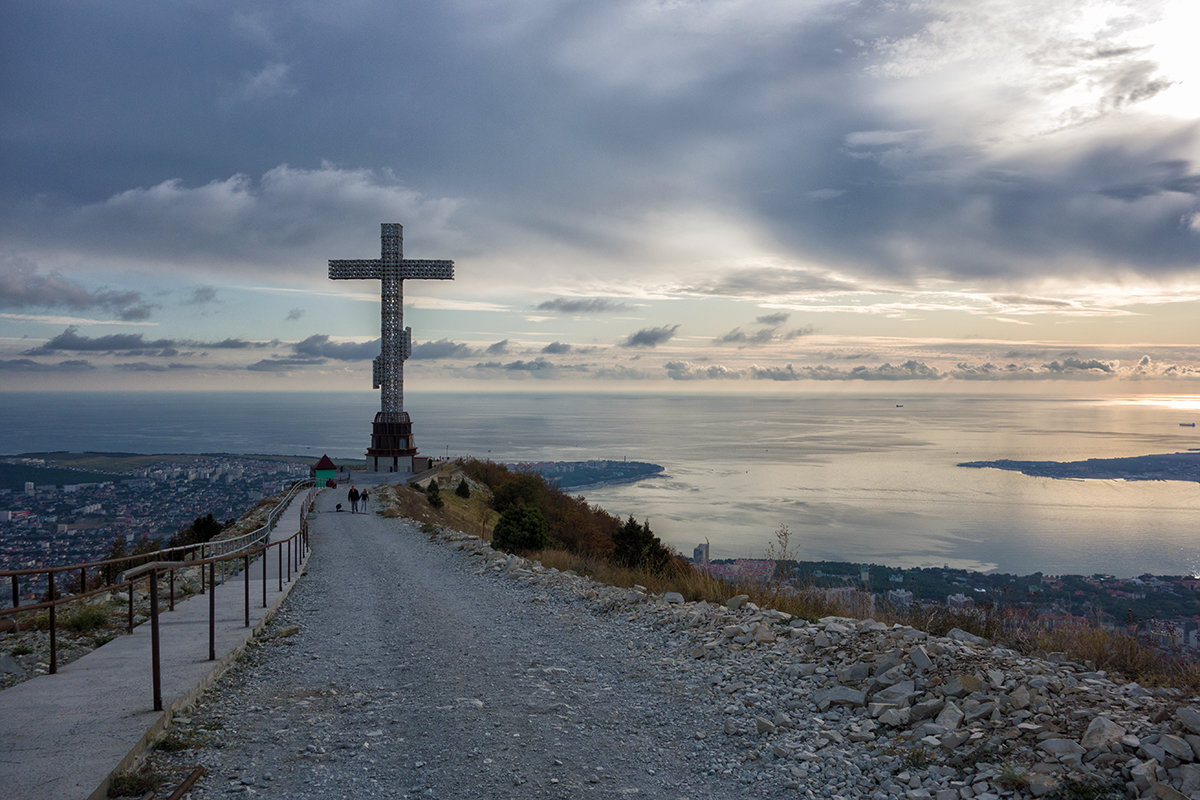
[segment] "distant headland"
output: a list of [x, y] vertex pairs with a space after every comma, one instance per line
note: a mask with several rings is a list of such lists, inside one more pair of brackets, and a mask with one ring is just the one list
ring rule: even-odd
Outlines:
[[662, 473], [665, 469], [661, 465], [636, 461], [589, 460], [591, 461], [559, 461], [513, 464], [515, 468], [531, 470], [541, 475], [551, 484], [561, 489], [579, 489], [634, 482]]
[[1047, 461], [1027, 461], [1003, 459], [990, 461], [977, 461], [958, 463], [959, 467], [990, 468], [1018, 471], [1026, 475], [1062, 479], [1116, 479], [1132, 481], [1163, 481], [1167, 480], [1200, 482], [1200, 450], [1165, 454], [1103, 459], [1098, 458], [1069, 462]]

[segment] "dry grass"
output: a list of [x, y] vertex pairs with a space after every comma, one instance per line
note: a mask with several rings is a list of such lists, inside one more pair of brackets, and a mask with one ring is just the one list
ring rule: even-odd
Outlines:
[[775, 587], [758, 583], [732, 583], [685, 564], [658, 573], [616, 566], [608, 562], [559, 549], [546, 549], [529, 555], [544, 565], [566, 571], [573, 571], [609, 585], [624, 587], [639, 585], [654, 593], [677, 592], [687, 600], [723, 604], [733, 595], [746, 594], [757, 606], [774, 608], [810, 621], [826, 616], [854, 616], [854, 610], [843, 603], [833, 601], [818, 590], [778, 592]]
[[[499, 516], [490, 506], [490, 491], [468, 479], [472, 496], [464, 499], [455, 494], [455, 489], [464, 476], [458, 465], [451, 464], [442, 466], [437, 475], [443, 507], [438, 509], [430, 505], [425, 492], [408, 486], [379, 486], [372, 494], [372, 503], [377, 512], [386, 517], [401, 517], [470, 533], [488, 542]], [[428, 483], [429, 478], [421, 480], [422, 487]]]

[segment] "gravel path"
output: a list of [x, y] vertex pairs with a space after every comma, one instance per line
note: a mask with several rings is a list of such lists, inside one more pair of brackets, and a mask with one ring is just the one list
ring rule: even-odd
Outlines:
[[713, 758], [725, 719], [701, 673], [676, 668], [687, 658], [659, 633], [596, 613], [586, 601], [484, 569], [480, 560], [444, 541], [433, 541], [406, 520], [332, 512], [335, 495], [324, 493], [312, 521], [315, 548], [306, 574], [257, 645], [209, 692], [189, 715], [177, 718], [169, 741], [187, 749], [153, 754], [158, 769], [203, 764], [209, 771], [189, 796], [208, 799], [236, 793], [295, 798], [502, 798], [629, 797], [710, 798], [783, 796], [775, 781], [757, 782], [753, 770], [729, 770], [727, 760]]

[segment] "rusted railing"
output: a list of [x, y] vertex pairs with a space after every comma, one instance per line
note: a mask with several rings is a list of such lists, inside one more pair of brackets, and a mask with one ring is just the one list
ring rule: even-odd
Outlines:
[[[253, 558], [262, 556], [262, 605], [267, 606], [267, 567], [269, 550], [277, 548], [278, 591], [283, 592], [285, 549], [287, 583], [291, 582], [294, 569], [298, 569], [309, 549], [307, 517], [317, 490], [311, 479], [294, 484], [288, 494], [268, 516], [267, 524], [249, 533], [232, 539], [170, 548], [140, 555], [63, 566], [0, 571], [0, 579], [11, 578], [13, 607], [0, 610], [0, 616], [12, 616], [47, 609], [50, 654], [47, 672], [57, 673], [57, 610], [59, 606], [97, 595], [124, 591], [128, 593], [128, 632], [132, 633], [134, 626], [134, 597], [136, 585], [148, 579], [149, 609], [154, 710], [162, 710], [160, 659], [158, 629], [159, 599], [159, 579], [163, 572], [168, 576], [169, 610], [175, 609], [175, 580], [177, 571], [199, 569], [200, 593], [209, 595], [209, 660], [215, 660], [215, 589], [218, 584], [215, 567], [220, 563], [224, 579], [225, 563], [239, 561], [244, 578], [245, 627], [250, 626], [250, 564]], [[283, 512], [298, 493], [307, 488], [308, 492], [301, 502], [299, 531], [284, 539], [270, 542], [270, 534]], [[20, 605], [19, 579], [35, 575], [47, 577], [48, 588], [44, 600]], [[59, 596], [55, 575], [77, 571], [79, 575], [79, 591]], [[88, 589], [88, 569], [105, 569], [110, 579], [98, 575], [95, 588]], [[110, 580], [114, 565], [131, 563], [115, 579]]]

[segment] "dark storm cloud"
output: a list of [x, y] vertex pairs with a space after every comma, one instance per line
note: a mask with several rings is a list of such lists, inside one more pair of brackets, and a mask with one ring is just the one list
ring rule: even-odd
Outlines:
[[503, 354], [508, 351], [509, 343], [509, 339], [505, 339], [496, 342], [490, 345], [486, 349], [484, 353], [494, 355]]
[[25, 355], [48, 354], [56, 351], [99, 352], [134, 351], [142, 353], [155, 350], [172, 350], [177, 343], [170, 339], [147, 340], [143, 334], [112, 334], [96, 337], [80, 336], [76, 326], [71, 326], [39, 347], [26, 351]]
[[550, 311], [574, 314], [585, 313], [602, 313], [627, 310], [628, 306], [624, 303], [602, 298], [575, 299], [571, 298], [557, 298], [537, 304], [534, 309], [540, 311]]
[[149, 317], [154, 305], [144, 301], [140, 292], [103, 289], [90, 290], [56, 272], [41, 274], [32, 263], [19, 259], [7, 258], [0, 261], [0, 308], [22, 309], [35, 308], [67, 308], [77, 310], [96, 310], [107, 311], [126, 321], [140, 321]]
[[544, 354], [564, 354], [572, 351], [572, 347], [570, 344], [555, 341], [542, 348], [541, 352]]
[[69, 326], [63, 332], [39, 347], [25, 351], [22, 355], [43, 355], [59, 351], [90, 352], [119, 352], [131, 355], [170, 357], [178, 354], [178, 346], [213, 349], [244, 349], [266, 346], [261, 344], [233, 338], [209, 342], [166, 339], [146, 339], [143, 334], [112, 334], [96, 337], [80, 335], [76, 326]]
[[645, 347], [652, 348], [671, 339], [680, 326], [677, 324], [663, 327], [641, 329], [629, 335], [622, 343], [622, 347]]
[[[553, 377], [564, 371], [562, 367], [540, 356], [532, 360], [525, 360], [521, 359], [507, 363], [496, 361], [477, 363], [471, 368], [477, 372], [488, 373], [507, 373], [511, 375], [518, 375], [527, 374], [542, 378]], [[568, 369], [572, 372], [578, 373], [587, 371], [586, 367], [573, 366]]]
[[250, 371], [263, 372], [289, 372], [306, 367], [320, 365], [325, 363], [325, 359], [317, 358], [293, 357], [295, 358], [280, 358], [264, 359], [249, 365], [245, 369]]
[[85, 371], [95, 369], [94, 365], [85, 360], [66, 360], [55, 363], [41, 362], [26, 358], [20, 359], [0, 360], [0, 370], [6, 370], [26, 372], [68, 372]]
[[293, 349], [296, 355], [319, 358], [328, 358], [346, 361], [352, 361], [371, 360], [380, 353], [380, 340], [376, 339], [371, 341], [360, 343], [351, 342], [339, 343], [332, 342], [328, 334], [315, 334], [293, 345]]
[[[1156, 276], [1196, 269], [1198, 125], [1193, 118], [1120, 121], [1183, 76], [1167, 76], [1117, 29], [1040, 38], [1053, 23], [1017, 26], [987, 3], [978, 20], [1029, 39], [1027, 59], [1041, 78], [999, 88], [938, 48], [992, 39], [972, 15], [977, 3], [749, 4], [734, 14], [696, 4], [538, 4], [536, 13], [515, 13], [502, 3], [158, 5], [150, 12], [129, 0], [75, 6], [65, 15], [44, 4], [19, 3], [5, 16], [0, 92], [11, 124], [0, 127], [0, 234], [17, 243], [64, 250], [64, 259], [102, 253], [114, 262], [202, 264], [206, 270], [290, 271], [348, 219], [403, 219], [422, 235], [453, 237], [447, 230], [472, 230], [466, 251], [520, 265], [530, 243], [549, 243], [538, 273], [593, 287], [597, 273], [572, 266], [564, 250], [653, 274], [647, 252], [664, 237], [660, 219], [719, 209], [732, 227], [762, 232], [780, 263], [817, 264], [813, 269], [735, 266], [738, 253], [717, 253], [731, 265], [722, 276], [676, 281], [678, 292], [745, 298], [855, 291], [880, 280], [888, 286], [925, 277], [1016, 282], [1049, 274], [1098, 278], [1132, 272]], [[81, 307], [143, 320], [152, 308], [138, 297], [87, 290]], [[618, 310], [613, 301], [560, 298], [538, 306], [549, 313], [600, 313]], [[1094, 87], [1095, 96], [1057, 116], [1035, 98]], [[992, 129], [992, 119], [1036, 118], [1037, 133]], [[936, 103], [948, 91], [972, 102]]]
[[[932, 151], [901, 160], [900, 165], [864, 155], [845, 167], [851, 184], [843, 196], [818, 203], [781, 196], [778, 190], [763, 193], [774, 204], [759, 206], [763, 215], [771, 219], [776, 235], [794, 247], [836, 264], [852, 265], [857, 274], [902, 281], [930, 274], [952, 279], [1007, 278], [1018, 280], [1044, 275], [1048, 268], [1058, 275], [1086, 274], [1090, 277], [1131, 269], [1149, 275], [1195, 270], [1200, 241], [1194, 221], [1197, 210], [1196, 165], [1171, 157], [1184, 141], [1200, 140], [1200, 124], [1188, 131], [1147, 132], [1145, 138], [1082, 143], [1075, 152], [1050, 160], [1036, 152], [1023, 159], [1015, 155], [981, 170], [958, 162], [959, 153]], [[746, 296], [823, 292], [820, 281], [808, 287], [802, 279], [753, 271], [707, 286], [694, 287], [701, 292]]]
[[413, 344], [411, 359], [416, 360], [426, 360], [473, 357], [476, 353], [467, 344], [446, 339], [441, 339], [436, 341]]

